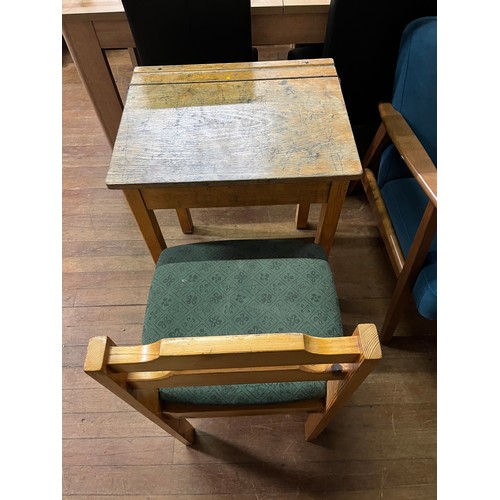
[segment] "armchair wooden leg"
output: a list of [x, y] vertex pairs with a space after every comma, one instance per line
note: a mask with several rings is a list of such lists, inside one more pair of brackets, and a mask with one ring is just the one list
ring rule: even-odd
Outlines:
[[135, 409], [164, 430], [183, 443], [189, 445], [194, 443], [195, 435], [194, 429], [187, 420], [166, 417], [161, 412], [161, 407], [158, 389], [140, 390], [135, 389], [128, 390], [125, 384], [120, 383], [120, 373], [108, 373], [106, 367], [106, 360], [109, 347], [115, 345], [108, 337], [94, 337], [89, 343], [84, 367], [84, 371], [98, 382]]
[[387, 343], [391, 340], [402, 312], [410, 296], [410, 291], [413, 286], [427, 255], [430, 246], [436, 233], [437, 225], [437, 208], [429, 201], [402, 270], [399, 275], [383, 325], [381, 329], [380, 335], [382, 343]]
[[323, 412], [310, 414], [305, 423], [305, 435], [307, 441], [311, 441], [318, 437], [333, 418], [349, 399], [354, 392], [374, 368], [382, 356], [380, 344], [377, 331], [374, 325], [360, 324], [354, 332], [352, 336], [359, 336], [359, 340], [361, 353], [357, 368], [350, 373], [342, 380], [336, 380], [328, 381], [327, 386], [327, 399], [325, 408]]

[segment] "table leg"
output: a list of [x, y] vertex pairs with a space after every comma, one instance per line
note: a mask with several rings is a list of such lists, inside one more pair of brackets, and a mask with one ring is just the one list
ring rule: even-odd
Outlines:
[[327, 255], [329, 255], [333, 242], [334, 237], [349, 184], [349, 181], [341, 181], [339, 182], [332, 182], [327, 203], [323, 203], [321, 210], [317, 233], [315, 239], [315, 243], [321, 245]]
[[152, 256], [154, 261], [157, 262], [160, 254], [166, 247], [166, 243], [153, 210], [148, 209], [145, 204], [142, 196], [140, 190], [136, 189], [132, 189], [123, 191], [136, 221]]
[[181, 208], [176, 210], [177, 214], [181, 228], [182, 232], [185, 234], [192, 234], [194, 228], [190, 212], [188, 208]]
[[309, 216], [310, 204], [299, 204], [298, 206], [297, 204], [296, 216], [295, 220], [297, 229], [307, 229], [308, 217]]
[[81, 79], [84, 85], [111, 147], [114, 145], [123, 109], [123, 104], [105, 54], [101, 48], [92, 23], [93, 22], [63, 22], [63, 35]]

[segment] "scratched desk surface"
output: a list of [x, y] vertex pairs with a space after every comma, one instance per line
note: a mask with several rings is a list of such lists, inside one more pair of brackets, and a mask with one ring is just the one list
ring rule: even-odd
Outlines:
[[287, 181], [310, 179], [351, 179], [360, 177], [361, 168], [335, 69], [331, 59], [304, 62], [293, 61], [166, 67], [139, 67], [134, 70], [106, 182], [109, 188], [154, 187], [177, 185], [248, 182]]

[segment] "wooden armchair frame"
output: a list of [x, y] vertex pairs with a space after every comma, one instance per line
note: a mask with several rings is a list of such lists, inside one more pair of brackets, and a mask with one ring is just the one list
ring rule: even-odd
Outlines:
[[[380, 103], [379, 108], [382, 122], [362, 162], [363, 170], [362, 184], [374, 213], [393, 268], [397, 276], [397, 282], [380, 333], [383, 344], [390, 341], [404, 308], [411, 296], [411, 290], [419, 274], [437, 230], [437, 168], [405, 119], [390, 103]], [[374, 164], [378, 164], [382, 152], [391, 141], [394, 145], [412, 174], [429, 199], [428, 204], [406, 259], [404, 257], [371, 167]]]
[[[103, 336], [90, 339], [84, 367], [85, 372], [125, 402], [187, 446], [194, 443], [195, 431], [185, 417], [210, 417], [302, 412], [310, 413], [305, 424], [306, 440], [311, 441], [317, 437], [371, 371], [382, 356], [377, 330], [373, 324], [359, 324], [351, 337], [319, 338], [299, 333], [238, 335], [166, 339], [148, 345], [116, 346], [110, 338]], [[328, 380], [326, 399], [257, 406], [210, 406], [166, 403], [160, 399], [159, 388], [172, 387], [302, 381], [312, 381]]]

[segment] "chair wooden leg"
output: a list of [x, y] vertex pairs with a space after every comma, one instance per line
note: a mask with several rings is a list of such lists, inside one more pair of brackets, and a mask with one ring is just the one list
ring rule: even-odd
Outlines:
[[325, 408], [323, 412], [310, 414], [305, 423], [305, 435], [307, 441], [311, 441], [318, 437], [333, 418], [349, 399], [354, 392], [374, 368], [382, 356], [381, 348], [377, 331], [374, 325], [360, 324], [354, 332], [352, 336], [358, 336], [359, 340], [361, 353], [359, 362], [357, 368], [350, 373], [342, 380], [336, 380], [328, 381], [327, 386], [327, 395]]
[[84, 367], [84, 371], [98, 382], [135, 409], [164, 430], [183, 443], [189, 445], [194, 443], [195, 435], [194, 429], [188, 421], [184, 419], [171, 418], [164, 416], [161, 412], [161, 408], [158, 389], [142, 390], [127, 390], [126, 385], [120, 382], [120, 374], [116, 373], [108, 373], [106, 369], [106, 363], [107, 353], [110, 346], [115, 345], [108, 337], [94, 337], [89, 343]]
[[306, 229], [307, 227], [309, 212], [310, 208], [310, 204], [299, 204], [298, 206], [297, 204], [296, 216], [295, 220], [297, 229]]
[[149, 412], [139, 411], [144, 415], [164, 430], [180, 441], [184, 444], [189, 445], [193, 444], [195, 439], [195, 433], [194, 429], [186, 419], [180, 418], [167, 417], [161, 413], [161, 406], [158, 388], [151, 390], [135, 390], [131, 392], [135, 399]]

